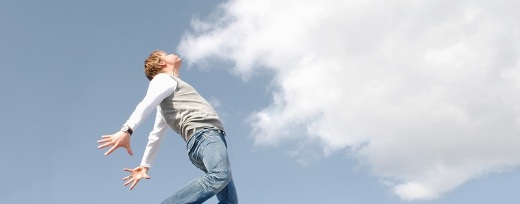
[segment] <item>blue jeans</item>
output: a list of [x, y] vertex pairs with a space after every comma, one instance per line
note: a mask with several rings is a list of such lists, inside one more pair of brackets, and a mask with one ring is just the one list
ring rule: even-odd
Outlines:
[[202, 203], [216, 194], [220, 204], [234, 204], [238, 203], [237, 193], [232, 178], [231, 169], [227, 151], [227, 145], [224, 132], [217, 129], [210, 128], [198, 130], [192, 135], [187, 144], [188, 155], [192, 163], [207, 174], [192, 181], [187, 184], [173, 195], [162, 202], [162, 204], [181, 204], [194, 203], [192, 204]]

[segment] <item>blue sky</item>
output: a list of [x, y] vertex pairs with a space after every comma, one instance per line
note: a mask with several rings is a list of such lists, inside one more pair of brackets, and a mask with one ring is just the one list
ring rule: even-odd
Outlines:
[[99, 136], [117, 131], [145, 94], [148, 82], [142, 71], [143, 60], [156, 48], [179, 53], [185, 62], [181, 75], [215, 106], [226, 126], [234, 177], [241, 203], [360, 203], [373, 204], [424, 203], [428, 204], [493, 203], [515, 203], [519, 201], [520, 165], [520, 35], [518, 2], [506, 1], [393, 1], [292, 1], [251, 0], [219, 1], [51, 1], [41, 2], [0, 0], [0, 102], [0, 156], [0, 203], [159, 203], [201, 173], [189, 161], [185, 152], [185, 143], [173, 131], [169, 131], [150, 173], [151, 180], [142, 181], [132, 192], [122, 185], [123, 168], [139, 165], [153, 117], [142, 124], [132, 137], [133, 158], [120, 149], [107, 157], [96, 147]]

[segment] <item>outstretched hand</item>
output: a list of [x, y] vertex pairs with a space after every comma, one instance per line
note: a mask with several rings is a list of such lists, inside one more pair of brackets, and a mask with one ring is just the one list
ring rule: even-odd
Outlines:
[[106, 153], [105, 151], [105, 156], [109, 155], [110, 154], [116, 149], [120, 147], [124, 147], [127, 150], [128, 154], [132, 155], [133, 157], [133, 153], [130, 146], [130, 133], [120, 131], [116, 133], [111, 135], [103, 135], [101, 140], [96, 141], [100, 144], [97, 149], [100, 149], [111, 146], [111, 147]]
[[124, 186], [126, 186], [131, 183], [133, 183], [132, 184], [129, 189], [132, 190], [142, 178], [150, 179], [150, 176], [147, 175], [148, 168], [147, 167], [139, 166], [139, 167], [132, 169], [125, 168], [124, 171], [130, 172], [130, 175], [123, 178], [124, 182], [125, 180]]

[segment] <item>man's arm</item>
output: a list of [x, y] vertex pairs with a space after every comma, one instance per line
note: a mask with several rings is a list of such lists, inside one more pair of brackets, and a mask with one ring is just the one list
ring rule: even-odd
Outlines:
[[171, 77], [167, 74], [162, 73], [155, 76], [150, 82], [148, 90], [146, 95], [142, 101], [138, 105], [125, 124], [134, 130], [146, 119], [161, 102], [165, 98], [171, 95], [175, 90], [177, 86], [177, 82]]
[[[147, 93], [143, 100], [139, 103], [134, 111], [130, 117], [127, 121], [124, 126], [128, 126], [131, 130], [135, 130], [151, 113], [155, 107], [157, 107], [163, 99], [169, 96], [173, 93], [177, 86], [177, 82], [167, 74], [157, 74], [150, 82]], [[129, 154], [133, 156], [130, 146], [130, 134], [127, 132], [120, 131], [116, 133], [111, 135], [104, 135], [101, 140], [97, 140], [100, 145], [98, 147], [99, 149], [111, 146], [111, 148], [104, 155], [109, 155], [116, 149], [120, 147], [126, 148]]]
[[124, 186], [131, 184], [130, 189], [131, 191], [142, 178], [150, 179], [147, 173], [149, 169], [155, 158], [157, 152], [167, 130], [168, 126], [161, 113], [160, 107], [158, 105], [154, 127], [150, 133], [148, 139], [148, 143], [144, 152], [142, 160], [141, 165], [133, 169], [126, 168], [123, 170], [129, 172], [130, 175], [123, 178], [124, 182], [125, 180]]
[[167, 130], [168, 130], [168, 125], [164, 119], [161, 113], [161, 108], [158, 106], [153, 130], [150, 133], [148, 138], [148, 142], [143, 155], [141, 163], [141, 166], [149, 168], [153, 162], [158, 151], [161, 143]]

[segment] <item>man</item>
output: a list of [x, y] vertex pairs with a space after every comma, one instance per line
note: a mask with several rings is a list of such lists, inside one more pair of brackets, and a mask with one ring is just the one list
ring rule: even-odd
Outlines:
[[217, 114], [211, 105], [191, 86], [180, 79], [179, 73], [182, 62], [180, 58], [173, 54], [168, 54], [163, 51], [155, 50], [145, 61], [145, 75], [150, 81], [149, 87], [145, 97], [138, 105], [127, 121], [119, 131], [111, 135], [104, 135], [98, 142], [98, 148], [112, 147], [104, 154], [109, 155], [117, 148], [124, 147], [130, 155], [133, 155], [130, 145], [130, 137], [134, 130], [150, 115], [153, 110], [157, 109], [154, 127], [150, 133], [148, 142], [140, 166], [133, 169], [123, 169], [131, 174], [125, 178], [125, 186], [131, 183], [130, 190], [143, 178], [150, 179], [147, 173], [154, 159], [159, 146], [169, 126], [183, 138], [187, 143], [188, 156], [194, 165], [205, 172], [206, 174], [190, 182], [162, 203], [202, 203], [216, 194], [220, 203], [238, 203], [237, 196], [231, 173], [231, 169], [228, 157], [224, 129]]

